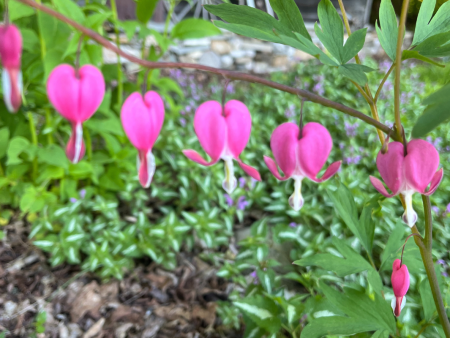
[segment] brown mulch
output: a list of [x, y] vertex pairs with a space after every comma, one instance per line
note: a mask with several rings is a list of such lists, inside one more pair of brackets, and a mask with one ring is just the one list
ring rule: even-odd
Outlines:
[[7, 233], [7, 237], [0, 244], [0, 332], [5, 332], [7, 337], [21, 338], [34, 336], [36, 316], [39, 311], [46, 311], [45, 334], [37, 334], [38, 338], [47, 337], [74, 338], [78, 337], [89, 338], [162, 338], [241, 337], [243, 332], [235, 332], [223, 327], [216, 313], [217, 300], [226, 301], [233, 286], [226, 281], [216, 276], [215, 268], [195, 256], [183, 253], [179, 254], [178, 267], [173, 271], [167, 271], [155, 264], [145, 261], [137, 262], [136, 267], [120, 281], [112, 280], [104, 283], [94, 274], [82, 272], [79, 266], [63, 265], [52, 268], [47, 262], [48, 257], [28, 243], [26, 227], [23, 222], [19, 221], [1, 229]]

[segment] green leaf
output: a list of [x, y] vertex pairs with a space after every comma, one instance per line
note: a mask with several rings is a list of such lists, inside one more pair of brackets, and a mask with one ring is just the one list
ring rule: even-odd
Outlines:
[[336, 309], [345, 313], [348, 317], [339, 316], [323, 317], [311, 321], [302, 332], [302, 337], [313, 338], [318, 338], [324, 335], [349, 335], [369, 331], [386, 330], [391, 333], [395, 332], [395, 320], [389, 304], [377, 293], [373, 299], [366, 295], [364, 291], [359, 291], [349, 288], [345, 289], [343, 294], [321, 282], [320, 288], [324, 293], [328, 301], [332, 303]]
[[389, 336], [389, 331], [387, 330], [379, 330], [375, 332], [371, 337], [372, 338], [388, 338]]
[[404, 50], [402, 53], [402, 60], [411, 59], [417, 59], [434, 65], [438, 66], [442, 68], [445, 68], [445, 65], [439, 63], [423, 55], [419, 54], [419, 52], [414, 50]]
[[344, 29], [342, 21], [334, 6], [330, 0], [321, 0], [318, 7], [318, 15], [321, 27], [320, 29], [317, 23], [315, 25], [315, 30], [316, 34], [325, 47], [338, 61], [341, 64], [345, 63], [344, 60]]
[[365, 73], [373, 71], [373, 69], [369, 67], [363, 65], [355, 64], [346, 64], [339, 66], [338, 71], [342, 75], [346, 77], [355, 82], [361, 86], [363, 86], [367, 83], [368, 79]]
[[152, 18], [153, 14], [154, 11], [158, 2], [158, 0], [138, 0], [136, 6], [136, 13], [137, 19], [141, 22], [145, 24], [147, 24], [150, 19]]
[[23, 162], [18, 156], [30, 148], [30, 142], [26, 139], [24, 137], [18, 136], [10, 140], [7, 152], [8, 159], [7, 162], [7, 165], [12, 165], [19, 164]]
[[282, 24], [289, 28], [292, 32], [300, 34], [311, 41], [311, 38], [305, 26], [303, 18], [301, 14], [298, 6], [294, 0], [270, 0], [270, 4], [277, 15], [281, 24]]
[[450, 83], [426, 98], [423, 102], [424, 105], [427, 105], [422, 116], [419, 117], [412, 131], [412, 135], [415, 139], [423, 136], [434, 129], [442, 123], [450, 118], [450, 111], [448, 108], [450, 105]]
[[442, 57], [450, 55], [450, 32], [443, 33], [437, 34], [428, 38], [415, 47], [414, 50], [424, 56], [429, 57]]
[[57, 26], [58, 24], [57, 20], [51, 16], [43, 12], [38, 12], [38, 22], [39, 32], [42, 38], [44, 44], [47, 49], [51, 46], [53, 45]]
[[83, 12], [79, 6], [74, 2], [71, 0], [53, 0], [53, 4], [56, 6], [57, 10], [66, 16], [75, 21], [81, 24], [84, 24], [85, 20], [85, 16]]
[[389, 238], [387, 242], [383, 252], [381, 258], [382, 263], [379, 269], [381, 272], [385, 269], [391, 269], [394, 259], [400, 251], [403, 244], [402, 240], [404, 236], [405, 232], [405, 226], [399, 221], [396, 225], [393, 231], [390, 232]]
[[396, 60], [396, 50], [398, 34], [398, 24], [396, 14], [393, 6], [391, 0], [382, 0], [380, 7], [379, 14], [379, 24], [377, 23], [375, 25], [378, 37], [381, 45], [385, 51], [388, 56], [394, 61]]
[[432, 318], [436, 310], [436, 306], [435, 306], [431, 289], [427, 277], [420, 282], [419, 287], [419, 292], [421, 297], [424, 314], [424, 319], [428, 321]]
[[110, 12], [96, 13], [91, 15], [86, 18], [85, 25], [95, 31], [107, 20], [112, 17], [112, 12], [108, 11]]
[[372, 217], [372, 213], [373, 205], [371, 204], [366, 205], [363, 210], [359, 219], [358, 218], [357, 206], [350, 191], [344, 184], [340, 184], [339, 188], [335, 191], [327, 191], [333, 203], [338, 214], [344, 221], [356, 237], [358, 237], [364, 247], [370, 256], [371, 256], [374, 234], [374, 230], [375, 226]]
[[278, 43], [282, 43], [279, 37], [280, 34], [294, 38], [294, 33], [286, 26], [267, 13], [257, 9], [248, 6], [227, 4], [226, 3], [218, 5], [204, 5], [204, 8], [209, 12], [219, 17], [228, 23], [217, 20], [213, 22], [217, 27], [226, 29], [234, 33], [254, 38]]
[[311, 41], [298, 33], [294, 33], [299, 41], [294, 40], [296, 39], [290, 38], [282, 35], [279, 37], [285, 41], [285, 44], [292, 46], [309, 54], [317, 58], [324, 64], [331, 66], [338, 66], [338, 63], [332, 59], [327, 55], [318, 47]]
[[442, 4], [439, 9], [436, 13], [432, 19], [432, 17], [436, 4], [436, 0], [423, 0], [418, 16], [417, 20], [416, 25], [412, 46], [415, 46], [431, 36], [441, 33], [446, 32], [450, 29], [450, 2], [446, 2]]
[[171, 32], [171, 37], [181, 39], [181, 40], [192, 39], [207, 37], [207, 36], [220, 35], [222, 31], [215, 26], [211, 22], [200, 19], [193, 18], [189, 18], [181, 21], [174, 26]]
[[37, 35], [33, 30], [27, 29], [21, 29], [21, 33], [23, 41], [23, 49], [28, 51], [30, 52], [34, 52], [38, 49], [40, 48], [39, 45], [39, 39]]
[[347, 63], [349, 61], [358, 54], [359, 51], [363, 48], [367, 31], [367, 27], [356, 31], [351, 34], [347, 40], [344, 46], [343, 57], [343, 63]]
[[376, 270], [373, 269], [368, 272], [368, 276], [367, 277], [369, 282], [372, 287], [377, 293], [381, 295], [381, 293], [383, 286], [381, 278], [379, 274]]
[[339, 277], [343, 277], [352, 274], [372, 269], [372, 266], [359, 254], [346, 244], [343, 240], [333, 237], [332, 241], [338, 251], [345, 257], [342, 258], [329, 253], [321, 254], [316, 254], [293, 262], [293, 264], [304, 266], [312, 266], [310, 265], [318, 266], [326, 270], [335, 272]]
[[277, 306], [275, 302], [268, 298], [258, 295], [257, 296], [249, 297], [243, 299], [235, 302], [233, 304], [242, 311], [254, 322], [260, 327], [270, 332], [271, 333], [275, 333], [279, 331], [281, 327], [281, 321], [278, 315], [279, 311]]
[[53, 69], [61, 63], [63, 52], [59, 50], [52, 49], [46, 53], [43, 61], [44, 63], [44, 67], [45, 73], [44, 78], [44, 82], [46, 82], [48, 77]]
[[8, 2], [9, 6], [8, 8], [9, 10], [9, 17], [10, 21], [14, 21], [21, 18], [30, 16], [34, 14], [34, 9], [21, 3], [16, 1], [10, 1]]
[[4, 157], [6, 155], [8, 147], [10, 134], [8, 127], [4, 127], [0, 129], [0, 159]]
[[43, 148], [39, 148], [37, 155], [38, 159], [40, 162], [63, 168], [68, 170], [69, 163], [65, 154], [64, 150], [58, 145], [53, 144]]

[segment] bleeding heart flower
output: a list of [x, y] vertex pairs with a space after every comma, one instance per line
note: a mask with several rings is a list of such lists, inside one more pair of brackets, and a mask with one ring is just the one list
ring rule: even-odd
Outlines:
[[85, 147], [83, 139], [83, 134], [82, 123], [87, 120], [93, 115], [100, 105], [103, 99], [105, 92], [105, 83], [102, 73], [95, 67], [91, 65], [85, 65], [77, 70], [68, 64], [64, 64], [56, 67], [51, 73], [47, 82], [47, 90], [49, 99], [57, 111], [72, 124], [72, 134], [66, 147], [66, 154], [70, 161], [77, 163], [83, 158], [85, 151]]
[[391, 281], [395, 297], [392, 301], [391, 306], [394, 312], [395, 316], [400, 316], [400, 312], [404, 307], [406, 302], [406, 298], [405, 296], [409, 288], [410, 284], [410, 278], [408, 270], [406, 265], [401, 263], [401, 259], [396, 259], [393, 263], [393, 271], [391, 277]]
[[[301, 137], [299, 127], [293, 123], [285, 123], [277, 127], [274, 131], [271, 137], [271, 148], [275, 158], [275, 162], [272, 158], [265, 156], [264, 160], [270, 171], [277, 179], [283, 181], [293, 177], [295, 183], [294, 188], [294, 192], [289, 199], [290, 206], [296, 211], [300, 210], [304, 203], [301, 191], [301, 186], [302, 180], [306, 177], [315, 182], [319, 183], [327, 180], [337, 173], [341, 165], [341, 161], [333, 162], [327, 169], [321, 178], [317, 178], [317, 174], [319, 173], [326, 162], [332, 148], [332, 139], [327, 129], [319, 123], [312, 122], [306, 124], [303, 128]], [[285, 176], [284, 178], [278, 173], [277, 163]]]
[[194, 128], [200, 143], [207, 154], [211, 157], [211, 161], [209, 162], [202, 158], [200, 154], [193, 150], [184, 150], [183, 153], [190, 159], [204, 166], [210, 166], [216, 163], [219, 159], [223, 159], [225, 163], [225, 178], [223, 182], [223, 187], [227, 193], [231, 194], [237, 186], [237, 180], [234, 175], [233, 160], [236, 160], [242, 169], [250, 176], [259, 181], [261, 180], [259, 172], [254, 168], [243, 163], [239, 158], [239, 156], [246, 146], [250, 137], [252, 122], [250, 113], [247, 108], [242, 102], [235, 100], [231, 100], [226, 103], [224, 107], [217, 101], [209, 101], [202, 104], [196, 111], [194, 121]]
[[164, 120], [165, 109], [163, 101], [159, 94], [153, 91], [150, 91], [145, 94], [144, 99], [140, 93], [136, 92], [130, 95], [124, 103], [121, 112], [121, 118], [123, 127], [130, 141], [138, 151], [138, 161], [137, 161], [139, 181], [144, 188], [149, 188], [155, 171], [155, 159], [152, 153], [152, 148], [160, 133]]
[[[388, 187], [392, 192], [390, 195], [381, 181], [370, 175], [370, 180], [374, 187], [382, 194], [387, 197], [392, 197], [398, 194], [403, 195], [406, 206], [402, 219], [407, 224], [412, 228], [417, 220], [417, 215], [412, 206], [412, 195], [416, 192], [427, 196], [433, 194], [438, 187], [443, 177], [443, 169], [437, 171], [439, 164], [439, 154], [435, 147], [426, 141], [418, 139], [410, 141], [407, 145], [407, 155], [405, 156], [403, 143], [397, 142], [391, 142], [386, 153], [379, 152], [376, 160], [377, 166], [381, 176]], [[428, 191], [425, 189], [432, 183]]]
[[19, 30], [15, 25], [9, 24], [0, 26], [0, 54], [1, 62], [4, 68], [2, 75], [2, 79], [4, 99], [6, 106], [9, 112], [17, 112], [22, 102], [22, 92], [23, 88], [21, 67], [22, 42], [22, 38]]

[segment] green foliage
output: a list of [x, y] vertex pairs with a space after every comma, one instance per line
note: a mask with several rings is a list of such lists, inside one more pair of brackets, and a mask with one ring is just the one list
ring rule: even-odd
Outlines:
[[171, 32], [172, 38], [185, 39], [192, 39], [221, 34], [221, 31], [210, 22], [200, 19], [190, 18], [182, 21], [176, 24], [173, 28]]
[[398, 33], [398, 24], [396, 14], [393, 6], [391, 0], [382, 0], [381, 2], [379, 14], [379, 25], [377, 22], [375, 26], [380, 43], [385, 51], [392, 61], [396, 61], [396, 52]]
[[138, 0], [136, 4], [136, 15], [139, 21], [142, 23], [146, 24], [151, 18], [158, 2], [158, 0]]

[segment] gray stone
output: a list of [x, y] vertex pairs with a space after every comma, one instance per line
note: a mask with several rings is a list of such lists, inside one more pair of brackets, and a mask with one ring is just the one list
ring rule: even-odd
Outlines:
[[253, 70], [256, 74], [263, 74], [268, 73], [269, 65], [268, 63], [264, 62], [255, 62]]
[[221, 68], [221, 60], [219, 56], [215, 53], [211, 51], [207, 51], [199, 60], [198, 63], [205, 66], [213, 67], [217, 68]]
[[191, 39], [185, 40], [183, 44], [187, 47], [200, 46], [210, 46], [211, 42], [210, 38], [201, 38], [199, 39]]
[[234, 62], [233, 58], [229, 55], [223, 55], [221, 58], [221, 63], [223, 68], [228, 69], [229, 69], [233, 66]]
[[241, 48], [245, 50], [251, 50], [257, 52], [268, 53], [272, 53], [274, 48], [270, 44], [264, 43], [247, 42], [243, 42], [241, 45]]
[[234, 50], [229, 54], [234, 58], [253, 58], [256, 54], [254, 51], [248, 50]]
[[216, 53], [221, 55], [228, 54], [231, 52], [232, 48], [230, 44], [226, 41], [218, 40], [216, 40], [211, 42], [211, 50]]
[[169, 47], [169, 49], [170, 51], [178, 55], [185, 55], [193, 52], [200, 51], [206, 51], [210, 48], [207, 46], [202, 46], [188, 47], [184, 47], [173, 45]]

